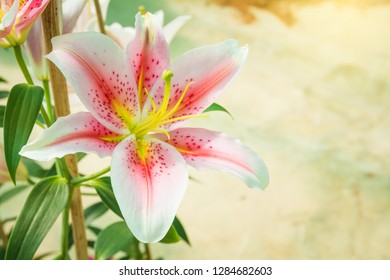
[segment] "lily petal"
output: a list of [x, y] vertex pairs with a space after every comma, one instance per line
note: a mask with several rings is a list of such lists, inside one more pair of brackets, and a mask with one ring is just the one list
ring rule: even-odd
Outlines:
[[34, 72], [36, 77], [40, 80], [45, 80], [49, 78], [49, 73], [48, 71], [47, 60], [43, 58], [46, 53], [46, 48], [43, 39], [42, 19], [39, 17], [32, 26], [26, 40], [25, 44], [22, 45], [28, 55], [27, 56], [29, 60], [31, 66]]
[[[171, 97], [169, 105], [169, 108], [173, 108], [182, 95], [187, 85], [190, 85], [184, 96], [182, 101], [175, 114], [171, 116], [171, 119], [183, 116], [194, 115], [199, 114], [212, 104], [215, 100], [239, 71], [245, 60], [248, 52], [248, 46], [240, 47], [236, 41], [229, 40], [219, 44], [195, 49], [186, 53], [173, 62], [170, 68], [174, 75], [172, 79]], [[156, 84], [151, 93], [156, 104], [160, 104], [164, 97], [164, 86], [162, 81]], [[173, 129], [182, 125], [182, 122], [187, 120], [181, 120], [164, 126], [165, 129]]]
[[107, 35], [111, 37], [117, 44], [121, 46], [121, 48], [125, 49], [129, 42], [132, 37], [134, 37], [135, 31], [135, 29], [131, 27], [125, 27], [120, 24], [120, 23], [115, 22], [110, 25], [105, 27], [107, 28], [106, 29]]
[[142, 108], [147, 98], [147, 96], [144, 90], [145, 89], [150, 92], [152, 87], [157, 80], [161, 80], [161, 73], [168, 68], [169, 62], [169, 49], [163, 33], [160, 21], [156, 16], [149, 13], [142, 14], [138, 13], [136, 16], [135, 30], [136, 29], [135, 35], [128, 45], [127, 52], [129, 63], [132, 67], [137, 85], [141, 90], [139, 98], [141, 107]]
[[28, 34], [24, 34], [28, 31], [32, 24], [43, 11], [46, 7], [49, 4], [50, 0], [25, 0], [20, 2], [21, 3], [17, 17], [17, 21], [15, 27], [15, 33], [20, 34], [18, 39], [24, 42], [23, 38]]
[[87, 1], [85, 0], [63, 0], [62, 3], [62, 15], [63, 19], [62, 33], [65, 34], [72, 32], [76, 25], [77, 21], [80, 16]]
[[77, 33], [68, 34], [53, 38], [52, 42], [53, 46], [53, 51], [47, 56], [60, 69], [83, 103], [98, 121], [109, 129], [118, 133], [125, 133], [128, 129], [130, 122], [134, 122], [138, 112], [138, 106], [136, 85], [134, 80], [127, 65], [124, 51], [108, 37], [99, 33], [93, 32], [81, 32]]
[[118, 142], [113, 141], [107, 141], [103, 139], [115, 139], [122, 136], [109, 130], [102, 125], [88, 112], [80, 112], [63, 117], [58, 118], [56, 122], [50, 127], [46, 129], [38, 136], [36, 140], [23, 147], [20, 153], [20, 155], [36, 160], [43, 161], [47, 161], [56, 157], [59, 158], [67, 154], [72, 154], [78, 152], [91, 152], [95, 153], [101, 157], [110, 156]]
[[263, 189], [269, 184], [269, 177], [267, 168], [262, 160], [258, 157], [254, 151], [242, 144], [240, 140], [232, 138], [222, 133], [199, 128], [181, 128], [170, 132], [170, 140], [163, 134], [156, 137], [176, 147], [181, 153], [188, 164], [199, 170], [210, 169], [216, 169], [233, 174], [243, 180], [249, 187]]
[[126, 222], [133, 234], [141, 241], [146, 243], [159, 241], [164, 237], [171, 225], [180, 203], [184, 195], [188, 180], [188, 175], [184, 159], [176, 149], [170, 145], [155, 139], [136, 140], [133, 134], [118, 144], [113, 153], [111, 167], [111, 177], [114, 193]]
[[1, 18], [0, 27], [0, 38], [4, 38], [7, 34], [9, 34], [11, 30], [16, 19], [16, 17], [18, 9], [19, 1], [15, 0], [11, 7], [11, 2], [6, 0], [1, 0], [0, 6], [1, 10], [0, 13], [4, 14], [5, 15]]
[[168, 43], [169, 44], [171, 42], [178, 31], [190, 18], [191, 20], [191, 16], [183, 15], [184, 16], [179, 16], [164, 26], [163, 29], [166, 40]]

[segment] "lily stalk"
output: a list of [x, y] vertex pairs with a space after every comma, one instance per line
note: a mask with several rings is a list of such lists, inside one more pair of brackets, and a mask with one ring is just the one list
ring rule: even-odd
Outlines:
[[[70, 192], [72, 195], [72, 200], [70, 204], [74, 242], [75, 246], [77, 259], [88, 259], [86, 233], [81, 196], [81, 192], [78, 187]], [[56, 116], [59, 117], [68, 115], [70, 113], [70, 109], [65, 78], [54, 64], [49, 63], [49, 70], [51, 78], [53, 97], [54, 95], [55, 108]], [[52, 0], [42, 15], [42, 21], [44, 29], [44, 33], [46, 49], [49, 53], [52, 50], [51, 39], [56, 36], [60, 35], [58, 20], [58, 16], [56, 13], [56, 2], [60, 0]], [[66, 163], [72, 177], [78, 177], [78, 173], [77, 158], [73, 155], [65, 156]], [[64, 211], [69, 211], [68, 206]], [[67, 213], [64, 214], [66, 217]]]

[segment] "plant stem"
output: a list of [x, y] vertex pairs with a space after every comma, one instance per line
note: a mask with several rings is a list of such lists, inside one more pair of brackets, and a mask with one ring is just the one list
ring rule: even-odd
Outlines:
[[[84, 219], [80, 188], [78, 188], [73, 190], [71, 205], [71, 212], [73, 236], [76, 254], [77, 259], [88, 259], [86, 232]], [[70, 109], [66, 82], [64, 77], [57, 67], [54, 64], [50, 62], [49, 67], [52, 89], [54, 98], [56, 117], [65, 116], [70, 113]], [[43, 25], [46, 49], [48, 53], [52, 51], [51, 39], [56, 36], [60, 36], [57, 11], [58, 13], [57, 5], [60, 4], [59, 0], [51, 0], [42, 15], [42, 21]], [[69, 155], [65, 157], [66, 165], [72, 177], [78, 177], [77, 157]]]
[[99, 0], [94, 0], [95, 10], [96, 8], [96, 13], [98, 21], [99, 29], [102, 34], [106, 34], [104, 23], [103, 17], [102, 14], [100, 5]]
[[[33, 85], [34, 85], [34, 83], [26, 65], [25, 61], [23, 57], [20, 45], [17, 45], [13, 47], [15, 56], [21, 70], [28, 84]], [[51, 121], [45, 109], [42, 104], [41, 111], [41, 113], [47, 125], [50, 126], [51, 122]]]
[[62, 238], [61, 251], [61, 259], [65, 260], [68, 259], [68, 251], [69, 239], [68, 241], [69, 233], [69, 212], [73, 194], [73, 188], [69, 187], [69, 192], [70, 190], [68, 201], [66, 206], [64, 210], [63, 209], [62, 224], [62, 233], [61, 240]]
[[20, 68], [21, 69], [26, 80], [28, 84], [32, 85], [34, 84], [30, 74], [28, 70], [25, 62], [23, 57], [20, 45], [17, 45], [13, 47], [13, 48], [15, 56]]
[[48, 114], [45, 109], [43, 105], [43, 103], [40, 110], [40, 111], [45, 122], [48, 127], [51, 125], [51, 121]]
[[50, 121], [51, 123], [47, 125], [50, 126], [53, 122], [54, 124], [55, 118], [54, 112], [53, 110], [51, 100], [51, 94], [50, 92], [49, 81], [46, 79], [42, 81], [43, 83], [44, 90], [46, 103], [47, 107], [47, 112], [49, 116]]
[[82, 183], [87, 182], [94, 179], [98, 178], [106, 173], [110, 171], [110, 167], [108, 167], [98, 172], [91, 174], [87, 176], [76, 178], [75, 177], [72, 181], [72, 185], [75, 186], [81, 185]]

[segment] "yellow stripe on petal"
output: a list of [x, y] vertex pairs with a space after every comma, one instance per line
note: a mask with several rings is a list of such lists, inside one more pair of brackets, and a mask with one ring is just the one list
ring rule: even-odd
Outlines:
[[119, 116], [125, 123], [130, 132], [134, 125], [133, 124], [133, 122], [132, 117], [129, 111], [123, 106], [115, 100], [112, 100], [112, 103], [115, 109]]

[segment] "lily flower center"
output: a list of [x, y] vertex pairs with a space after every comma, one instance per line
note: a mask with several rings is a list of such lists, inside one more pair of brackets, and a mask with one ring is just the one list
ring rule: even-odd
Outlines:
[[125, 124], [128, 129], [128, 133], [118, 136], [101, 137], [101, 139], [112, 142], [120, 142], [130, 135], [134, 135], [139, 140], [148, 134], [155, 133], [164, 133], [169, 140], [170, 137], [169, 132], [163, 127], [167, 124], [186, 119], [204, 117], [197, 115], [185, 115], [177, 117], [173, 116], [182, 108], [180, 106], [189, 88], [195, 82], [189, 82], [184, 89], [180, 97], [173, 106], [169, 104], [171, 99], [171, 80], [174, 74], [169, 70], [164, 70], [162, 74], [162, 78], [165, 82], [162, 102], [158, 108], [157, 107], [156, 102], [146, 88], [142, 87], [142, 80], [138, 86], [138, 96], [141, 96], [143, 89], [149, 99], [151, 110], [147, 112], [147, 116], [141, 117], [139, 121], [135, 121], [129, 111], [123, 106], [115, 100], [112, 101], [115, 110]]
[[165, 82], [163, 95], [163, 99], [158, 109], [156, 103], [156, 102], [146, 88], [144, 90], [148, 98], [151, 105], [151, 109], [148, 113], [148, 116], [138, 123], [131, 129], [131, 133], [135, 135], [138, 140], [143, 137], [147, 134], [152, 132], [155, 133], [165, 133], [169, 139], [169, 133], [162, 128], [166, 124], [185, 119], [192, 118], [196, 118], [200, 116], [189, 115], [177, 117], [173, 117], [179, 109], [185, 95], [193, 82], [188, 83], [174, 106], [168, 106], [171, 98], [171, 80], [174, 74], [169, 70], [164, 70], [162, 74], [162, 78]]

